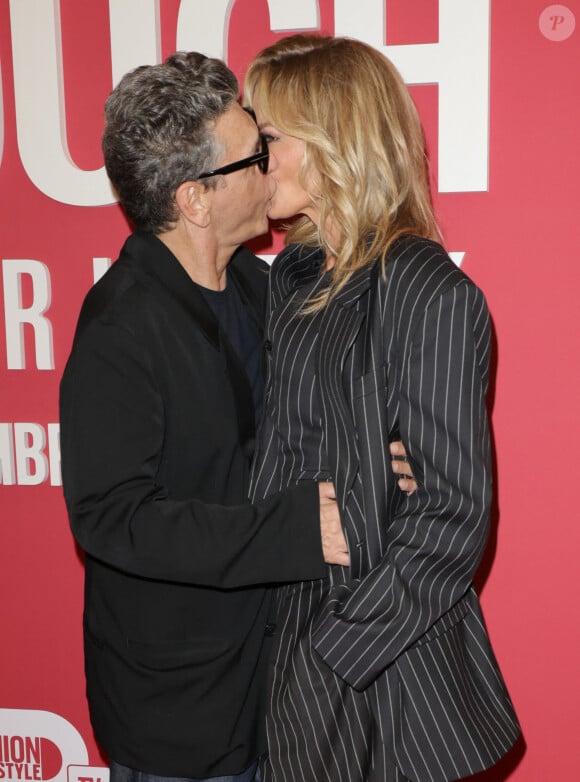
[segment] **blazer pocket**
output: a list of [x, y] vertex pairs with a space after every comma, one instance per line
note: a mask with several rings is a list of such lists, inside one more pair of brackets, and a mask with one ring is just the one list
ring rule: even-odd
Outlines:
[[149, 670], [166, 671], [185, 669], [193, 667], [200, 668], [206, 665], [214, 666], [219, 659], [229, 651], [229, 644], [224, 641], [205, 639], [197, 639], [177, 641], [166, 641], [150, 643], [127, 639], [127, 648], [129, 656], [138, 664]]
[[466, 595], [439, 619], [432, 625], [430, 629], [419, 638], [409, 649], [413, 649], [424, 645], [436, 639], [456, 625], [465, 617], [469, 610], [468, 601], [468, 595]]
[[385, 392], [387, 387], [387, 369], [386, 365], [382, 365], [369, 372], [354, 379], [353, 384], [353, 399], [361, 398], [373, 394], [377, 394], [381, 392]]

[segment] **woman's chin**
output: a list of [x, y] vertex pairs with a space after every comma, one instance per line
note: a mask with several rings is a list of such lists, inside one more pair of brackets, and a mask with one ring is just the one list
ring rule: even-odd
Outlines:
[[294, 216], [294, 211], [292, 208], [292, 204], [285, 204], [277, 192], [271, 199], [268, 208], [267, 213], [269, 220], [282, 220], [289, 219]]
[[277, 220], [284, 219], [284, 215], [280, 213], [280, 210], [274, 207], [270, 207], [267, 213], [268, 219], [276, 221]]
[[290, 220], [298, 215], [293, 210], [284, 210], [277, 207], [269, 209], [267, 214], [269, 220], [274, 221], [279, 221]]

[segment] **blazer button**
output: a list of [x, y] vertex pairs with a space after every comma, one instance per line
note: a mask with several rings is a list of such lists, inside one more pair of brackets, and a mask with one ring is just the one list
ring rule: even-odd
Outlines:
[[264, 348], [267, 352], [271, 352], [272, 348], [272, 344], [270, 340], [266, 340], [264, 343]]
[[267, 636], [273, 636], [276, 628], [276, 624], [274, 623], [268, 622], [265, 626], [264, 631], [264, 635]]

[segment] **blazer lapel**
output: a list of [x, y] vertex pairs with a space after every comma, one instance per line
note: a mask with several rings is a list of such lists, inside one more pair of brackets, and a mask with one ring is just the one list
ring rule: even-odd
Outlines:
[[204, 335], [216, 350], [220, 350], [219, 330], [217, 321], [197, 287], [174, 255], [156, 236], [137, 230], [129, 239], [125, 245], [131, 256], [137, 256], [137, 267], [146, 275], [151, 276], [161, 283], [171, 296], [187, 313], [189, 317], [194, 319]]
[[[147, 275], [154, 277], [161, 282], [173, 300], [177, 302], [195, 322], [198, 327], [215, 349], [223, 355], [236, 409], [241, 444], [251, 457], [254, 446], [255, 426], [251, 388], [245, 371], [233, 350], [220, 336], [218, 321], [198, 288], [169, 249], [157, 237], [138, 230], [126, 243], [131, 254], [138, 254], [139, 268]], [[259, 318], [256, 311], [257, 305], [248, 292], [248, 283], [240, 270], [235, 269], [234, 275], [241, 288], [242, 295], [254, 317]]]
[[[319, 338], [318, 369], [320, 381], [323, 428], [326, 440], [328, 465], [334, 477], [338, 500], [342, 508], [346, 507], [347, 498], [358, 470], [359, 460], [356, 434], [349, 401], [350, 387], [345, 376], [345, 365], [366, 317], [366, 308], [364, 304], [370, 284], [371, 271], [368, 266], [354, 273], [346, 285], [327, 306], [322, 317]], [[356, 365], [359, 359], [359, 351], [355, 351], [351, 371], [357, 372]]]

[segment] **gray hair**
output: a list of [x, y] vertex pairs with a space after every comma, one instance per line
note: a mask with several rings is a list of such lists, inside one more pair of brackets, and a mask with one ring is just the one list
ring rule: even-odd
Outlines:
[[179, 52], [172, 55], [162, 64], [139, 67], [125, 75], [109, 96], [105, 105], [105, 128], [102, 141], [106, 170], [127, 216], [137, 228], [154, 233], [169, 230], [176, 219], [175, 192], [180, 184], [189, 180], [195, 181], [200, 174], [216, 165], [221, 151], [215, 141], [212, 131], [214, 122], [239, 96], [239, 87], [235, 76], [222, 61], [194, 52]]

